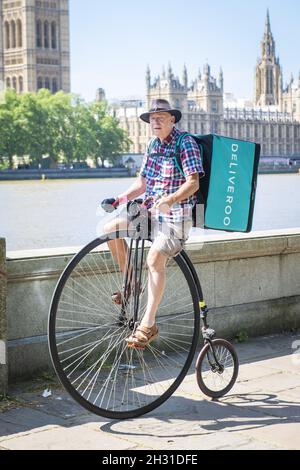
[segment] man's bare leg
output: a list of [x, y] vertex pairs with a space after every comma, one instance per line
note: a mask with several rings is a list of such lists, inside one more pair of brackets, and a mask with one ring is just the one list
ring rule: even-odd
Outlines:
[[[166, 279], [165, 268], [166, 270], [166, 264], [168, 257], [161, 252], [152, 247], [149, 252], [147, 259], [148, 271], [148, 298], [146, 311], [141, 323], [142, 326], [151, 327], [154, 325], [158, 307], [161, 301], [165, 289]], [[127, 259], [128, 247], [125, 240], [112, 240], [107, 243], [113, 256], [117, 261], [122, 272], [125, 273], [127, 266]], [[127, 228], [127, 221], [122, 219], [116, 219], [109, 223], [104, 228], [105, 232], [108, 233]]]
[[117, 262], [119, 266], [122, 273], [125, 273], [127, 265], [127, 261], [128, 247], [125, 241], [126, 240], [119, 240], [113, 240], [108, 242], [108, 245], [111, 252], [114, 258]]
[[158, 307], [162, 299], [163, 294], [165, 289], [166, 281], [166, 264], [168, 257], [157, 250], [151, 248], [149, 252], [147, 260], [148, 268], [148, 299], [146, 311], [144, 316], [141, 322], [141, 326], [149, 327], [150, 328], [155, 324], [155, 320]]
[[[121, 271], [125, 273], [127, 265], [127, 261], [128, 247], [124, 239], [117, 239], [111, 240], [107, 243], [112, 254], [114, 259], [117, 261]], [[118, 230], [127, 229], [127, 221], [123, 219], [115, 219], [108, 223], [104, 227], [104, 232], [108, 234], [109, 233], [113, 233]]]

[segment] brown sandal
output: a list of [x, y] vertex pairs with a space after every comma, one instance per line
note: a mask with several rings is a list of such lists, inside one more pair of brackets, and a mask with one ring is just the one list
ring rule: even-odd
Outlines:
[[133, 348], [140, 349], [144, 349], [158, 336], [159, 332], [159, 331], [156, 324], [155, 323], [152, 327], [138, 326], [136, 330], [125, 340], [128, 344], [128, 347]]

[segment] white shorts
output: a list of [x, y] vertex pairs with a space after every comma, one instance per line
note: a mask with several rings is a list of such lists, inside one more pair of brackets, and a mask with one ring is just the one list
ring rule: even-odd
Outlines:
[[175, 257], [183, 250], [185, 242], [186, 242], [189, 236], [190, 229], [192, 228], [192, 220], [187, 220], [180, 222], [161, 223], [155, 219], [152, 222], [152, 227], [151, 234], [153, 242], [152, 246], [159, 251], [171, 258]]

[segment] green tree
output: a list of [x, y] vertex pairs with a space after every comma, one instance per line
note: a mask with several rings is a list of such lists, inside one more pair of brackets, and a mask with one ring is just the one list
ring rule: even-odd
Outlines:
[[93, 119], [91, 123], [92, 127], [93, 156], [97, 166], [100, 159], [102, 167], [106, 160], [114, 164], [118, 156], [124, 152], [128, 151], [131, 142], [126, 132], [120, 128], [117, 119], [109, 114], [109, 109], [106, 103], [102, 102], [98, 102], [90, 104], [90, 112]]
[[50, 165], [55, 164], [59, 161], [62, 153], [60, 148], [61, 140], [63, 133], [63, 125], [65, 117], [71, 108], [71, 96], [61, 92], [52, 95], [49, 90], [44, 89], [39, 91], [36, 97], [42, 109], [44, 110], [46, 122], [46, 134], [44, 142], [44, 156], [49, 157]]
[[90, 156], [93, 149], [93, 144], [92, 121], [88, 105], [85, 104], [80, 98], [76, 97], [73, 104], [70, 117], [70, 123], [69, 131], [73, 146], [73, 159], [78, 162], [86, 160], [87, 157]]
[[47, 153], [52, 163], [60, 161], [71, 162], [73, 157], [74, 149], [76, 145], [72, 138], [72, 128], [73, 126], [71, 117], [73, 112], [72, 105], [72, 95], [59, 92], [53, 95], [49, 92], [45, 90], [41, 90], [40, 98], [43, 105], [47, 110], [47, 119], [48, 149]]
[[122, 153], [128, 151], [130, 141], [126, 132], [121, 129], [117, 120], [112, 116], [106, 102], [87, 104], [78, 96], [59, 92], [53, 95], [49, 90], [42, 89], [37, 93], [25, 93], [18, 96], [15, 91], [9, 90], [5, 93], [5, 99], [0, 104], [0, 165], [8, 162], [8, 166], [12, 169], [14, 156], [29, 156], [31, 163], [35, 165], [43, 164], [45, 156], [53, 165], [60, 161], [68, 163], [83, 161], [89, 157], [93, 158], [97, 166], [99, 161], [103, 167], [105, 159], [114, 164], [118, 156]]
[[51, 130], [48, 125], [49, 124], [48, 115], [49, 114], [48, 107], [43, 101], [43, 93], [49, 98], [47, 90], [41, 90], [38, 94], [30, 93], [25, 93], [19, 97], [20, 105], [17, 110], [18, 116], [18, 121], [21, 123], [23, 132], [26, 136], [23, 148], [23, 153], [29, 156], [31, 163], [36, 164], [34, 165], [42, 164], [43, 156], [49, 155], [49, 147], [51, 144]]
[[20, 104], [18, 96], [14, 90], [9, 90], [5, 93], [4, 98], [0, 103], [0, 161], [2, 167], [6, 167], [13, 168], [13, 156], [21, 156], [23, 153], [23, 147], [25, 140], [25, 135], [24, 135], [19, 117], [18, 109]]
[[66, 95], [59, 91], [53, 98], [51, 117], [51, 126], [53, 130], [53, 139], [55, 154], [58, 155], [59, 160], [69, 164], [74, 161], [84, 161], [90, 154], [92, 150], [93, 140], [91, 129], [91, 118], [88, 107], [79, 97], [72, 95]]

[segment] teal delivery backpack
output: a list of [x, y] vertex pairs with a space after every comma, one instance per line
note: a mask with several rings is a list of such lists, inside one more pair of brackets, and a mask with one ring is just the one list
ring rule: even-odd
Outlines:
[[[189, 135], [195, 139], [201, 152], [205, 176], [200, 179], [200, 185], [199, 194], [197, 194], [198, 204], [204, 204], [204, 228], [233, 232], [251, 232], [252, 226], [257, 182], [258, 168], [261, 148], [259, 144], [212, 134], [208, 135], [197, 135], [184, 133], [178, 138], [176, 149], [176, 165], [182, 167], [180, 152], [181, 141], [184, 136]], [[194, 221], [194, 227], [199, 224]]]

